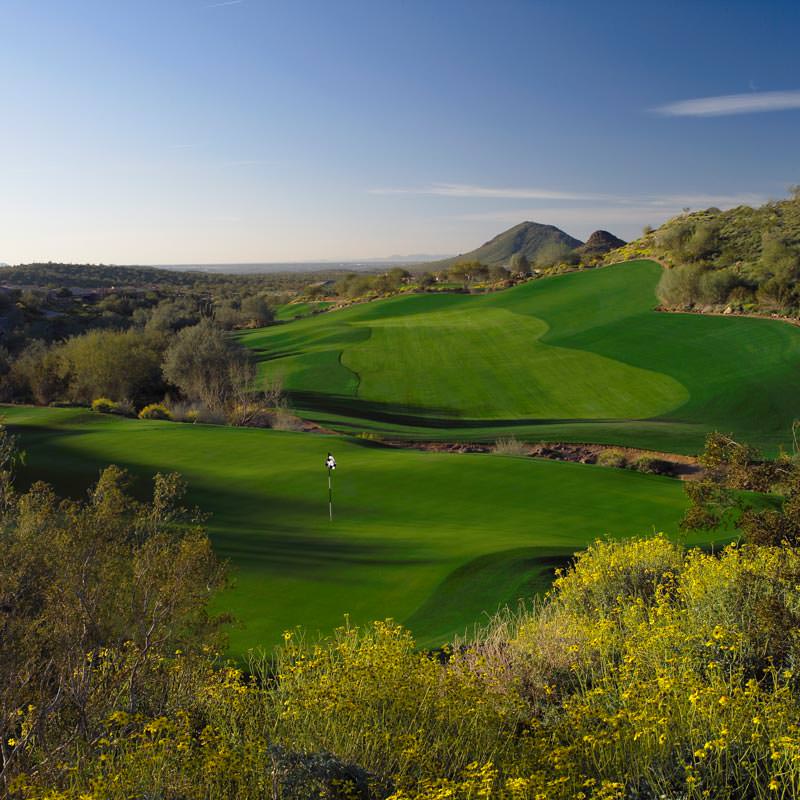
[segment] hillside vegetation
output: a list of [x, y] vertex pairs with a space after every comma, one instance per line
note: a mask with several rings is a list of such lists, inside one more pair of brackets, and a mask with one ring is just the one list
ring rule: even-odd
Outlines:
[[698, 452], [708, 429], [719, 428], [773, 452], [785, 439], [797, 411], [793, 398], [800, 389], [800, 329], [770, 321], [657, 314], [655, 291], [663, 269], [653, 261], [641, 261], [539, 280], [489, 295], [410, 295], [353, 307], [285, 325], [245, 333], [240, 340], [259, 356], [263, 376], [280, 377], [302, 415], [348, 430], [370, 430], [386, 435], [441, 439], [464, 438], [491, 440], [510, 432], [532, 440], [616, 443], [681, 452]]
[[259, 290], [268, 289], [295, 288], [313, 280], [319, 281], [341, 275], [344, 270], [334, 269], [304, 272], [292, 271], [252, 274], [224, 273], [196, 270], [181, 270], [169, 268], [131, 265], [82, 264], [52, 262], [38, 262], [13, 266], [0, 266], [0, 284], [48, 288], [117, 288], [128, 287], [168, 289], [177, 287], [192, 288], [229, 287], [235, 284], [241, 287], [254, 287]]
[[796, 317], [800, 314], [800, 191], [795, 190], [791, 199], [768, 203], [758, 208], [742, 206], [726, 211], [713, 208], [681, 215], [623, 247], [608, 254], [605, 259], [610, 263], [638, 257], [658, 258], [667, 268], [659, 284], [658, 295], [664, 306], [671, 309], [725, 310], [729, 312], [774, 313]]

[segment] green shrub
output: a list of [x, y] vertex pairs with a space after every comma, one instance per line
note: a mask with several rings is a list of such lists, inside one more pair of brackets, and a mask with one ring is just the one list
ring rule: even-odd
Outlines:
[[675, 466], [672, 462], [652, 456], [642, 455], [635, 460], [631, 466], [637, 471], [646, 474], [663, 475], [670, 476], [675, 475]]
[[139, 419], [162, 420], [171, 420], [172, 416], [169, 410], [163, 404], [157, 403], [153, 403], [142, 408], [138, 415]]
[[112, 413], [116, 413], [118, 409], [118, 404], [114, 401], [108, 398], [100, 397], [93, 400], [91, 404], [91, 409], [96, 412], [109, 414]]
[[596, 463], [602, 466], [618, 468], [625, 468], [628, 464], [627, 458], [623, 451], [613, 448], [603, 450], [598, 454]]

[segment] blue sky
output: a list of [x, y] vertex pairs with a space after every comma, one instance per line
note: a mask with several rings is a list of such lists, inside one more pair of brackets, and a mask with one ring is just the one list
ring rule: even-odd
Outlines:
[[685, 207], [727, 206], [785, 196], [787, 184], [800, 182], [800, 2], [476, 2], [347, 0], [0, 0], [0, 261], [60, 260], [117, 263], [194, 263], [344, 259], [412, 253], [462, 253], [523, 218], [554, 224], [581, 238], [602, 226], [627, 239]]

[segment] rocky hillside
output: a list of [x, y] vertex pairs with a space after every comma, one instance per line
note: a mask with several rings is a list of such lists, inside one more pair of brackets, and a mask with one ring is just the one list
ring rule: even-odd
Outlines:
[[624, 246], [626, 242], [608, 231], [602, 230], [597, 230], [591, 234], [585, 243], [575, 250], [581, 261], [593, 261], [605, 255], [606, 253]]

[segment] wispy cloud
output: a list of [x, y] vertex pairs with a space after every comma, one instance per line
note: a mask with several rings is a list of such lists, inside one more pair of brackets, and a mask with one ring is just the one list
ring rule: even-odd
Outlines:
[[384, 195], [425, 195], [449, 198], [504, 199], [576, 202], [600, 202], [610, 206], [624, 207], [631, 206], [661, 208], [706, 207], [710, 206], [731, 207], [739, 205], [757, 205], [765, 202], [766, 197], [753, 193], [723, 194], [642, 194], [629, 196], [542, 188], [494, 187], [468, 184], [434, 183], [420, 187], [394, 187], [369, 189], [369, 194]]
[[[722, 208], [729, 208], [742, 205], [756, 206], [765, 203], [767, 199], [764, 195], [753, 193], [738, 193], [736, 194], [682, 194], [646, 196], [643, 200], [650, 205], [656, 207], [689, 207], [695, 209], [715, 206]], [[633, 198], [631, 202], [639, 202], [641, 198]]]
[[372, 194], [395, 195], [407, 194], [412, 195], [428, 195], [458, 198], [534, 199], [539, 200], [592, 200], [609, 199], [608, 195], [537, 188], [493, 187], [463, 184], [441, 183], [433, 183], [422, 187], [400, 188], [375, 188], [368, 190]]
[[726, 95], [685, 100], [661, 106], [652, 110], [656, 113], [667, 116], [716, 116], [776, 111], [794, 109], [800, 109], [800, 89], [791, 91], [755, 92], [746, 94]]
[[679, 206], [673, 212], [666, 208], [658, 208], [645, 204], [636, 206], [589, 206], [585, 205], [567, 208], [561, 207], [517, 207], [510, 209], [451, 215], [451, 219], [473, 222], [489, 222], [512, 225], [522, 220], [535, 220], [542, 223], [551, 223], [560, 226], [584, 226], [589, 230], [607, 226], [612, 228], [622, 224], [632, 224], [638, 227], [657, 218], [662, 220], [681, 210]]
[[220, 7], [231, 6], [240, 4], [244, 2], [244, 0], [224, 0], [221, 2], [217, 2], [209, 4], [205, 7], [210, 8], [216, 8]]

